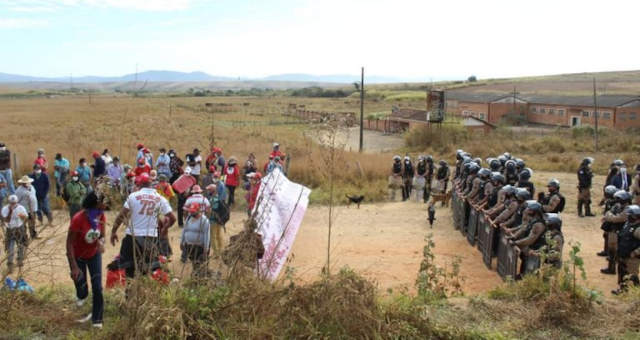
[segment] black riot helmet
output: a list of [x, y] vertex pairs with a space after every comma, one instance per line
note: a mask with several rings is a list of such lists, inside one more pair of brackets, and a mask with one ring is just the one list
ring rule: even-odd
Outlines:
[[506, 185], [502, 187], [502, 189], [507, 197], [515, 194], [517, 190], [518, 189], [510, 185]]
[[526, 165], [524, 161], [521, 159], [517, 158], [515, 161], [516, 163], [516, 167], [520, 170], [524, 169]]
[[471, 162], [469, 168], [469, 173], [472, 174], [477, 174], [480, 169], [480, 166], [476, 163], [475, 162]]
[[503, 167], [508, 159], [503, 155], [502, 155], [497, 158], [501, 165], [501, 167], [502, 165]]
[[501, 173], [497, 172], [493, 172], [491, 176], [491, 180], [496, 183], [504, 184], [505, 182], [505, 178]]
[[[560, 188], [560, 183], [557, 179], [553, 179], [548, 182], [547, 186], [550, 190], [551, 191], [558, 191]], [[554, 190], [551, 190], [552, 189]]]
[[481, 168], [478, 172], [479, 177], [486, 180], [487, 179], [491, 176], [491, 172], [489, 169], [485, 168]]
[[489, 166], [492, 171], [499, 171], [500, 169], [502, 164], [501, 163], [499, 160], [494, 158], [489, 161]]
[[634, 222], [640, 219], [640, 206], [634, 204], [629, 206], [625, 209], [625, 214], [627, 215], [628, 219], [630, 222]]
[[445, 160], [441, 160], [440, 159], [439, 164], [441, 167], [444, 167], [448, 166], [447, 162]]
[[530, 199], [531, 197], [529, 191], [523, 188], [518, 188], [516, 192], [516, 196], [517, 200], [522, 201], [526, 201]]
[[588, 166], [592, 164], [594, 160], [592, 157], [585, 157], [582, 161], [581, 166]]
[[632, 195], [628, 192], [624, 190], [619, 190], [614, 194], [614, 198], [621, 203], [630, 203], [632, 198]]
[[542, 212], [543, 209], [541, 203], [535, 200], [527, 200], [526, 203], [526, 209], [535, 213], [538, 213]]
[[525, 168], [520, 172], [518, 176], [520, 181], [527, 181], [531, 178], [532, 172], [529, 168]]
[[618, 191], [618, 188], [613, 185], [607, 185], [604, 190], [604, 194], [610, 198], [613, 198], [614, 194]]
[[506, 169], [511, 171], [515, 171], [516, 169], [516, 165], [515, 161], [511, 160], [508, 160], [505, 164]]
[[427, 155], [425, 159], [427, 163], [433, 163], [433, 157], [431, 155]]
[[562, 220], [559, 214], [555, 213], [545, 213], [544, 216], [545, 225], [549, 228], [552, 229], [556, 229], [560, 231], [562, 227]]

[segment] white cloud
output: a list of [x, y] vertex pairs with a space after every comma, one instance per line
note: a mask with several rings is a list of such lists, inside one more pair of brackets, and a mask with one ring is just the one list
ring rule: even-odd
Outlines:
[[6, 0], [5, 5], [11, 10], [17, 12], [48, 12], [57, 10], [65, 7], [86, 6], [105, 8], [113, 8], [146, 11], [171, 11], [187, 9], [193, 4], [194, 0], [25, 0], [21, 1], [15, 0]]
[[41, 20], [20, 18], [0, 18], [0, 29], [20, 29], [31, 28], [44, 27], [49, 23], [45, 20]]

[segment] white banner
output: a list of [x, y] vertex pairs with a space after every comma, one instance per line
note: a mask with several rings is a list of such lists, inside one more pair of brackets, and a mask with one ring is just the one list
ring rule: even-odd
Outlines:
[[256, 206], [254, 210], [258, 227], [257, 232], [261, 234], [265, 250], [264, 256], [259, 262], [259, 275], [272, 281], [277, 278], [286, 260], [294, 242], [308, 205], [308, 198], [311, 190], [299, 184], [290, 181], [277, 167], [269, 174], [262, 179]]

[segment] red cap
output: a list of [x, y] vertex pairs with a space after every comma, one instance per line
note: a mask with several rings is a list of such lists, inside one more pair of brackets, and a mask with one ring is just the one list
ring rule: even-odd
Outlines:
[[137, 149], [140, 149], [144, 147], [145, 146], [141, 143], [139, 143], [136, 145]]
[[209, 171], [213, 173], [217, 170], [216, 169], [215, 165], [211, 165], [209, 168]]
[[220, 152], [221, 154], [222, 150], [222, 149], [218, 147], [213, 147], [212, 151], [215, 153]]
[[97, 151], [93, 151], [92, 156], [94, 157], [92, 158], [96, 158], [100, 157], [100, 155]]
[[143, 173], [141, 174], [135, 178], [135, 184], [139, 186], [145, 184], [150, 183], [151, 181], [151, 180], [148, 173]]
[[260, 180], [262, 178], [262, 174], [259, 172], [255, 172], [252, 177], [258, 180]]
[[150, 150], [149, 149], [145, 147], [143, 150], [143, 153], [150, 153]]
[[140, 165], [141, 165], [145, 164], [146, 160], [143, 158], [139, 158], [137, 163]]
[[187, 206], [186, 205], [183, 209], [187, 211], [192, 213], [201, 211], [200, 210], [200, 204], [196, 202], [193, 202]]
[[74, 170], [72, 171], [70, 172], [72, 173], [70, 173], [72, 177], [74, 176], [78, 176], [78, 172]]

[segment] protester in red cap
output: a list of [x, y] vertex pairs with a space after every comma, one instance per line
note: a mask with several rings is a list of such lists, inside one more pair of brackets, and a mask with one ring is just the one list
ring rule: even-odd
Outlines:
[[248, 204], [248, 213], [250, 217], [252, 212], [257, 202], [258, 194], [260, 190], [262, 175], [260, 172], [254, 172], [256, 173], [249, 174], [248, 177], [250, 181], [249, 197]]
[[45, 152], [43, 148], [39, 148], [37, 151], [37, 157], [34, 161], [34, 165], [39, 165], [42, 171], [45, 173], [47, 172], [48, 164], [48, 163], [45, 157]]
[[235, 188], [239, 185], [240, 179], [240, 174], [236, 158], [231, 156], [228, 163], [224, 170], [224, 174], [226, 177], [225, 184], [227, 189], [229, 193], [228, 200], [228, 205], [230, 206], [234, 205], [235, 201]]
[[208, 173], [202, 177], [202, 182], [201, 180], [202, 186], [202, 187], [206, 188], [209, 185], [214, 183], [214, 175], [216, 171], [217, 171], [215, 166], [213, 165], [211, 165], [208, 169]]
[[145, 161], [150, 168], [151, 169], [153, 169], [154, 165], [153, 160], [153, 156], [151, 152], [148, 148], [144, 148], [143, 150], [143, 154]]
[[93, 176], [94, 184], [101, 177], [105, 175], [106, 175], [106, 164], [104, 160], [101, 156], [97, 151], [93, 151], [92, 155], [94, 159], [93, 172]]
[[[211, 206], [209, 200], [203, 195], [203, 191], [200, 186], [196, 184], [192, 187], [190, 191], [191, 195], [187, 198], [184, 204], [184, 207], [188, 207], [194, 205], [192, 204], [197, 204], [200, 209], [202, 213], [208, 216], [211, 211]], [[181, 262], [185, 263], [187, 258], [187, 253], [183, 251], [181, 258]]]
[[138, 159], [136, 168], [134, 169], [134, 173], [136, 177], [137, 177], [144, 173], [149, 174], [151, 170], [150, 166], [147, 164], [144, 158], [139, 158], [141, 159]]
[[274, 158], [278, 156], [282, 159], [284, 158], [284, 153], [281, 152], [279, 143], [275, 142], [274, 144], [273, 142], [273, 149], [271, 153], [270, 152], [270, 156]]
[[207, 156], [205, 163], [206, 168], [210, 170], [211, 166], [216, 167], [216, 161], [217, 157], [216, 152], [218, 149], [217, 147], [212, 147], [210, 152]]
[[185, 263], [187, 258], [192, 262], [193, 267], [192, 276], [197, 277], [204, 277], [206, 273], [207, 256], [209, 252], [210, 242], [210, 224], [208, 219], [202, 212], [202, 207], [196, 202], [184, 206], [187, 216], [186, 223], [182, 231], [181, 240], [181, 248], [185, 257]]

